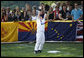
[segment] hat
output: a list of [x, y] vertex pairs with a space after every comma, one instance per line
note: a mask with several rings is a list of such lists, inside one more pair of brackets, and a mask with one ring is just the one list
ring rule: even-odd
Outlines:
[[51, 7], [55, 7], [57, 5], [54, 3], [52, 3]]

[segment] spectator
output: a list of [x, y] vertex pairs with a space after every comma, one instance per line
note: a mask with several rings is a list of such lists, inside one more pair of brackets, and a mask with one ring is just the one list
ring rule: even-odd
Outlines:
[[32, 20], [36, 20], [37, 19], [36, 10], [33, 10], [32, 13]]
[[17, 17], [18, 19], [19, 14], [20, 10], [19, 12], [19, 7], [17, 5], [15, 14]]
[[22, 20], [21, 13], [22, 12], [18, 12], [17, 14], [16, 12], [16, 21], [21, 21]]
[[37, 10], [35, 4], [32, 8], [31, 10], [31, 6], [28, 4], [24, 5], [26, 6], [26, 8], [22, 7], [21, 11], [18, 6], [16, 7], [17, 8], [12, 11], [11, 11], [10, 7], [5, 8], [7, 9], [3, 8], [1, 10], [1, 21], [6, 21], [4, 22], [9, 21], [14, 21], [12, 20], [16, 21], [20, 21], [31, 20], [35, 20], [37, 15], [38, 15], [39, 12], [44, 12], [44, 13], [40, 15], [43, 16], [45, 15], [46, 17], [44, 18], [51, 20], [55, 19], [56, 20], [61, 19], [65, 20], [69, 19], [67, 20], [72, 20], [72, 16], [73, 18], [73, 20], [77, 20], [82, 19], [83, 21], [83, 15], [82, 17], [83, 13], [83, 1], [81, 1], [81, 5], [75, 6], [75, 7], [72, 11], [72, 7], [74, 6], [71, 6], [69, 1], [66, 1], [66, 3], [62, 3], [58, 2], [55, 4], [54, 2], [51, 6], [51, 8], [49, 5], [42, 3], [40, 5], [39, 10]]
[[27, 10], [23, 7], [22, 6], [21, 12], [23, 12]]
[[47, 18], [47, 14], [44, 12], [45, 11], [41, 9], [38, 14], [37, 19], [38, 17], [41, 21]]
[[28, 16], [31, 12], [31, 8], [29, 4], [26, 4], [26, 9]]
[[1, 16], [1, 22], [5, 22], [5, 19], [6, 15], [2, 13]]
[[8, 21], [12, 21], [12, 13], [8, 15]]
[[68, 18], [68, 20], [72, 20], [72, 15], [71, 14], [72, 8], [71, 4], [68, 11], [69, 11]]
[[55, 20], [59, 20], [59, 14], [60, 10], [59, 12], [59, 7], [56, 5], [54, 13], [55, 13], [54, 17], [55, 15]]
[[68, 1], [66, 1], [67, 10], [69, 10], [70, 6], [70, 2]]
[[55, 19], [55, 13], [53, 12], [53, 8], [51, 6], [48, 13], [47, 12], [48, 16], [48, 19], [51, 20]]
[[3, 22], [7, 21], [6, 18], [6, 10], [7, 9], [3, 8], [1, 10], [1, 21]]
[[18, 11], [19, 13], [20, 10], [18, 6], [16, 6], [16, 11]]
[[33, 20], [31, 18], [32, 12], [31, 8], [29, 4], [26, 4], [26, 9], [28, 17], [29, 15], [29, 20]]
[[78, 4], [76, 2], [74, 5], [75, 8], [73, 9], [71, 13], [72, 17], [73, 20], [77, 20], [78, 21], [82, 18], [83, 14], [83, 12], [78, 8]]
[[45, 12], [45, 4], [43, 3], [40, 4], [41, 9]]
[[51, 6], [53, 8], [53, 12], [55, 10], [56, 4], [54, 3], [52, 3]]
[[7, 13], [9, 16], [10, 12], [10, 7], [7, 7], [6, 11], [6, 15]]
[[51, 7], [47, 4], [45, 4], [45, 12], [46, 14], [49, 9]]
[[21, 16], [24, 16], [24, 11], [26, 11], [26, 10], [23, 6], [21, 10], [20, 13], [21, 11]]
[[77, 6], [82, 10], [83, 10], [83, 1], [81, 1], [81, 5]]
[[29, 20], [29, 16], [28, 16], [26, 11], [24, 11], [24, 15], [22, 16], [21, 17], [21, 21], [25, 21]]
[[35, 4], [32, 8], [32, 10], [35, 10], [36, 14], [37, 16], [38, 14], [38, 9], [37, 11]]
[[7, 7], [6, 12], [6, 21], [10, 20], [8, 19], [11, 14], [10, 7]]
[[69, 11], [68, 13], [67, 8], [67, 7], [68, 6], [64, 5], [63, 4], [62, 9], [59, 14], [59, 18], [63, 20], [67, 20], [68, 18]]
[[10, 21], [16, 21], [17, 17], [15, 15], [14, 9], [12, 12]]
[[62, 10], [62, 6], [60, 5], [63, 5], [59, 3], [61, 2], [57, 2], [56, 4], [59, 8], [60, 12]]

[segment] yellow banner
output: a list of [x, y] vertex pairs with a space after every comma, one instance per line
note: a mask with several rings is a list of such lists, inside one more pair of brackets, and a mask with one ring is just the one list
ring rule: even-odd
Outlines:
[[1, 42], [11, 42], [18, 41], [18, 26], [17, 22], [1, 22]]
[[[22, 31], [20, 32], [24, 31], [22, 32], [27, 31], [35, 32], [37, 28], [36, 21], [20, 21], [18, 22], [1, 22], [1, 42], [13, 42], [18, 41], [18, 30], [19, 32]], [[72, 22], [72, 20], [65, 20], [67, 21], [63, 20], [55, 20], [51, 22]], [[48, 24], [47, 22], [45, 25], [45, 29], [47, 30]], [[82, 19], [81, 21], [83, 21]]]
[[[35, 20], [31, 21], [25, 21], [21, 22], [23, 21], [18, 22], [18, 27], [19, 31], [31, 31], [32, 32], [37, 30], [37, 25]], [[45, 24], [45, 29], [47, 30], [48, 23]]]

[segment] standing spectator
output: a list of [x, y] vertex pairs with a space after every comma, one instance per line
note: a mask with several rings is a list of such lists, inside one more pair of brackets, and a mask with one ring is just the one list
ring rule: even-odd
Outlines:
[[20, 11], [18, 5], [16, 8], [16, 17], [17, 15]]
[[21, 10], [20, 9], [21, 15], [21, 20], [25, 21], [24, 20], [24, 18], [23, 20], [24, 16], [24, 12], [26, 12], [26, 10], [23, 6]]
[[46, 14], [49, 9], [51, 7], [47, 4], [45, 4], [45, 12]]
[[68, 18], [68, 20], [72, 20], [72, 15], [71, 14], [72, 8], [71, 4], [68, 11], [69, 11]]
[[16, 17], [17, 17], [16, 21], [21, 21], [22, 20], [21, 13], [22, 12], [18, 12], [17, 14], [16, 12]]
[[45, 12], [45, 4], [43, 3], [40, 4], [41, 9]]
[[15, 15], [17, 16], [17, 20], [19, 20], [19, 11], [20, 13], [19, 8], [17, 5]]
[[67, 8], [67, 7], [68, 6], [64, 5], [63, 4], [62, 9], [59, 14], [59, 18], [63, 20], [67, 20], [68, 18], [69, 11], [68, 13]]
[[36, 10], [32, 10], [32, 20], [36, 20], [37, 19]]
[[55, 10], [56, 4], [54, 3], [52, 3], [51, 6], [53, 8], [53, 12]]
[[60, 5], [63, 5], [59, 3], [61, 2], [57, 2], [56, 4], [59, 8], [59, 10], [62, 10], [62, 6]]
[[54, 13], [55, 13], [54, 17], [55, 15], [55, 20], [59, 20], [59, 14], [60, 10], [59, 12], [59, 7], [56, 5]]
[[15, 11], [13, 10], [11, 15], [11, 19], [9, 20], [13, 21], [17, 21], [16, 20], [17, 17], [15, 15]]
[[19, 12], [20, 10], [18, 6], [16, 6], [16, 11]]
[[9, 16], [10, 12], [10, 7], [7, 7], [6, 11], [6, 15], [7, 13]]
[[6, 9], [4, 8], [2, 8], [1, 13], [2, 17], [1, 15], [1, 21], [3, 22], [7, 21], [6, 16]]
[[5, 19], [6, 15], [2, 13], [1, 16], [1, 22], [5, 22]]
[[11, 14], [10, 7], [7, 7], [6, 12], [6, 20], [8, 21]]
[[26, 9], [28, 17], [29, 15], [29, 20], [33, 20], [31, 18], [32, 13], [31, 6], [28, 4], [26, 4]]
[[83, 1], [81, 1], [81, 5], [77, 6], [82, 10], [83, 10]]
[[72, 11], [71, 13], [73, 21], [74, 20], [75, 20], [79, 22], [79, 21], [82, 17], [83, 15], [83, 11], [78, 8], [78, 4], [76, 3], [75, 2], [74, 7], [75, 7]]
[[24, 11], [24, 16], [22, 16], [22, 21], [26, 21], [29, 20], [29, 16], [28, 16], [26, 11]]
[[12, 21], [12, 14], [11, 12], [8, 16], [8, 21]]
[[37, 16], [38, 14], [38, 9], [37, 11], [35, 4], [32, 8], [32, 11], [33, 9], [36, 13]]
[[19, 7], [17, 5], [16, 9], [16, 13], [15, 14], [17, 18], [16, 21], [21, 21], [21, 13]]
[[31, 8], [29, 4], [26, 4], [26, 10], [28, 15], [31, 14]]
[[68, 10], [71, 15], [72, 8], [73, 9], [71, 5], [70, 4], [69, 10]]
[[55, 13], [53, 12], [53, 8], [51, 6], [47, 14], [49, 15], [47, 15], [49, 20], [51, 20], [55, 19]]
[[23, 6], [21, 10], [20, 9], [21, 15], [22, 16], [24, 16], [24, 11], [26, 11], [26, 10]]
[[27, 10], [23, 7], [22, 6], [21, 12], [23, 12]]
[[66, 1], [67, 10], [69, 10], [70, 6], [70, 2], [68, 1]]

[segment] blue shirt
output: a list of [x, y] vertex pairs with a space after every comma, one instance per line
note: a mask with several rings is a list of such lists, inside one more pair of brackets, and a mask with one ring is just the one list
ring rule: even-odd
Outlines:
[[83, 11], [82, 11], [79, 9], [75, 10], [77, 9], [73, 9], [71, 12], [71, 14], [74, 18], [74, 20], [77, 20], [82, 14], [83, 16]]

